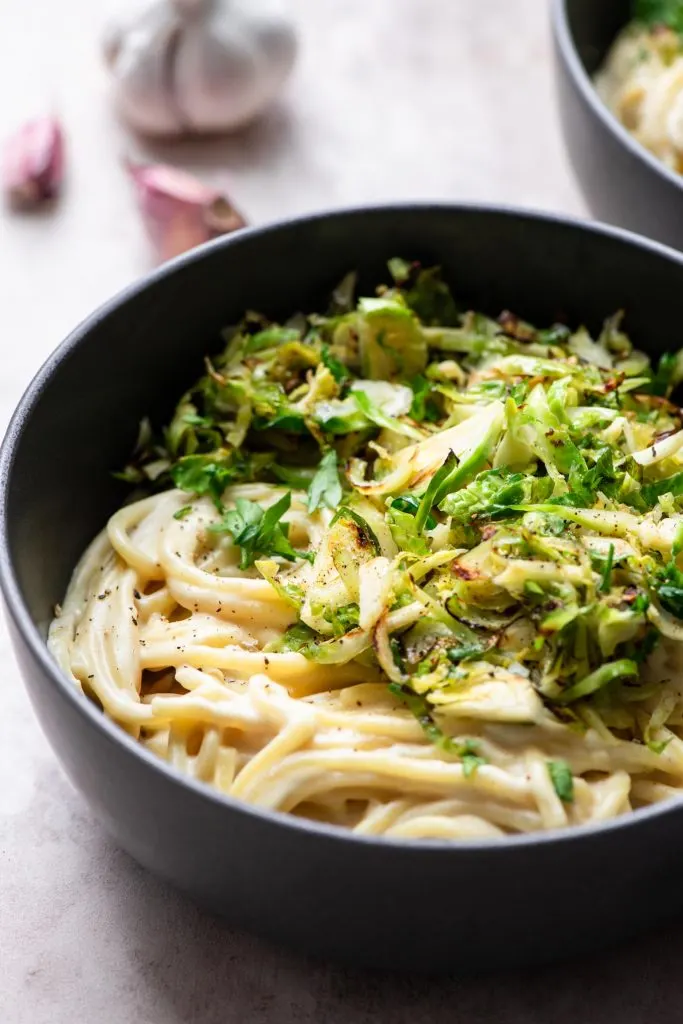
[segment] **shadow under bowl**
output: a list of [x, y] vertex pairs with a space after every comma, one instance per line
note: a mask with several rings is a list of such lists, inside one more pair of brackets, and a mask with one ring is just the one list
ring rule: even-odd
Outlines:
[[595, 88], [592, 80], [618, 33], [630, 20], [631, 0], [551, 0], [557, 90], [561, 125], [569, 159], [592, 213], [601, 220], [633, 230], [683, 250], [683, 177], [668, 168], [635, 139], [603, 103]]
[[605, 316], [622, 307], [635, 344], [656, 355], [678, 334], [683, 286], [683, 255], [614, 229], [517, 211], [453, 205], [408, 205], [332, 212], [238, 233], [182, 256], [122, 293], [75, 330], [38, 373], [15, 412], [0, 454], [0, 580], [19, 664], [39, 720], [67, 774], [118, 842], [139, 861], [236, 925], [325, 958], [404, 970], [460, 971], [542, 961], [585, 952], [631, 934], [679, 910], [683, 904], [680, 852], [683, 847], [683, 807], [674, 801], [589, 828], [468, 843], [395, 841], [364, 837], [237, 803], [184, 776], [137, 745], [63, 677], [44, 645], [47, 627], [81, 552], [126, 495], [110, 471], [126, 462], [144, 413], [161, 423], [187, 384], [201, 372], [204, 354], [220, 348], [219, 330], [251, 307], [274, 317], [321, 307], [334, 284], [351, 268], [358, 268], [362, 290], [386, 279], [386, 259], [395, 255], [441, 264], [456, 293], [471, 306], [494, 314], [507, 307], [533, 322], [548, 324], [560, 317], [597, 329]]

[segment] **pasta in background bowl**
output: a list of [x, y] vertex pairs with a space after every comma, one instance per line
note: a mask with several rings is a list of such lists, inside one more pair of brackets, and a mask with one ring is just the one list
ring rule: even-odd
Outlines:
[[[0, 579], [18, 659], [34, 708], [65, 771], [116, 840], [136, 859], [236, 925], [326, 958], [396, 969], [452, 972], [547, 960], [595, 948], [675, 914], [683, 904], [677, 855], [683, 840], [683, 812], [676, 791], [677, 730], [674, 669], [645, 659], [654, 638], [677, 619], [677, 486], [656, 487], [676, 473], [678, 410], [665, 395], [678, 377], [678, 361], [661, 355], [677, 347], [683, 261], [670, 250], [607, 228], [521, 212], [442, 204], [384, 207], [322, 214], [229, 236], [166, 265], [95, 313], [47, 360], [18, 407], [0, 452]], [[439, 313], [414, 308], [420, 268], [392, 260], [398, 252], [441, 271], [459, 309], [432, 275]], [[222, 352], [221, 330], [246, 310], [261, 311], [238, 336], [253, 352]], [[352, 305], [344, 288], [330, 311], [329, 293], [351, 267], [359, 272]], [[212, 387], [231, 381], [229, 408], [211, 407]], [[378, 323], [354, 354], [353, 321]], [[402, 367], [396, 363], [396, 317], [408, 331]], [[666, 636], [649, 658], [671, 657]], [[306, 326], [293, 310], [321, 310]], [[108, 521], [71, 582], [74, 566]], [[153, 491], [130, 502], [141, 479]], [[603, 317], [623, 308], [623, 325]]]
[[568, 156], [591, 211], [599, 219], [642, 233], [678, 248], [683, 248], [683, 221], [680, 215], [683, 187], [680, 171], [680, 145], [683, 138], [680, 127], [680, 35], [662, 19], [679, 25], [681, 5], [675, 0], [551, 0], [559, 115]]
[[636, 139], [666, 165], [678, 173], [683, 172], [683, 27], [683, 4], [673, 0], [637, 0], [633, 5], [634, 20], [622, 30], [610, 49], [595, 79], [598, 92], [607, 105]]

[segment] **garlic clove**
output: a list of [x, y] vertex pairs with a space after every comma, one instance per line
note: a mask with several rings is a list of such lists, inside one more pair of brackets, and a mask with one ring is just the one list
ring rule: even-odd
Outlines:
[[64, 137], [59, 121], [52, 117], [42, 117], [25, 123], [6, 143], [3, 156], [3, 185], [6, 196], [11, 205], [20, 208], [31, 208], [58, 196], [62, 184], [64, 167]]
[[226, 196], [186, 172], [167, 165], [129, 165], [128, 169], [136, 188], [139, 208], [149, 237], [160, 263], [211, 239], [246, 226], [246, 221]]

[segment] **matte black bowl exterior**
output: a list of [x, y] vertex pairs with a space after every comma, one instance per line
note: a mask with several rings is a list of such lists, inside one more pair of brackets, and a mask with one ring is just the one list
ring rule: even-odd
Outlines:
[[683, 178], [666, 167], [634, 139], [605, 106], [593, 86], [592, 78], [617, 34], [630, 19], [631, 0], [552, 0], [552, 19], [556, 61], [556, 75], [561, 123], [569, 158], [592, 212], [600, 219], [644, 234], [683, 250]]
[[119, 296], [89, 319], [53, 354], [28, 389], [12, 421], [0, 455], [0, 579], [19, 662], [38, 717], [66, 771], [118, 842], [142, 863], [238, 925], [325, 957], [402, 969], [461, 970], [543, 960], [580, 953], [628, 935], [683, 906], [683, 806], [670, 803], [590, 829], [465, 844], [376, 840], [250, 808], [214, 794], [141, 749], [63, 679], [43, 641], [54, 603], [62, 598], [76, 559], [123, 497], [109, 470], [126, 460], [142, 414], [165, 415], [182, 388], [201, 368], [203, 353], [220, 348], [217, 331], [250, 307], [275, 315], [315, 308], [347, 269], [359, 267], [364, 288], [385, 277], [385, 259], [396, 254], [442, 264], [457, 292], [469, 303], [494, 313], [505, 307], [543, 324], [561, 314], [596, 327], [605, 315], [624, 307], [634, 340], [655, 353], [679, 338], [683, 298], [683, 256], [615, 230], [518, 212], [444, 205], [366, 209], [321, 215], [234, 235], [183, 256]]

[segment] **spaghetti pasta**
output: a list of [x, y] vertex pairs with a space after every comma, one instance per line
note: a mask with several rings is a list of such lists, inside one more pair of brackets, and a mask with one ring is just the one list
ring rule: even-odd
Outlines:
[[458, 312], [437, 273], [392, 260], [396, 286], [324, 317], [301, 318], [281, 327], [250, 316], [229, 338], [227, 349], [180, 404], [174, 420], [159, 439], [144, 424], [141, 445], [125, 476], [160, 488], [116, 512], [82, 558], [50, 630], [49, 647], [73, 684], [148, 749], [178, 770], [245, 802], [374, 835], [411, 839], [472, 840], [594, 822], [678, 794], [683, 783], [683, 689], [680, 680], [683, 586], [678, 567], [683, 441], [681, 411], [667, 398], [679, 372], [671, 358], [654, 371], [611, 319], [598, 339], [557, 326], [542, 332], [506, 313], [497, 320]]

